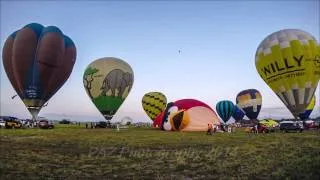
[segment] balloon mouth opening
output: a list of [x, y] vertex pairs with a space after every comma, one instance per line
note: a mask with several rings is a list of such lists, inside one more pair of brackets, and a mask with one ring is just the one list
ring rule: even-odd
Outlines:
[[28, 107], [28, 109], [30, 113], [32, 116], [32, 120], [36, 120], [40, 111], [41, 108], [39, 107]]
[[112, 119], [114, 117], [111, 115], [103, 115], [106, 120], [108, 121]]
[[298, 112], [294, 113], [292, 113], [293, 115], [295, 120], [301, 120], [301, 118], [299, 116], [300, 113]]

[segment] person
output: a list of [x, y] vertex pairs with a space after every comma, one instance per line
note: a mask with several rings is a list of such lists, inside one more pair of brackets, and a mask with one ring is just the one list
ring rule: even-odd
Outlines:
[[86, 123], [86, 128], [88, 128], [88, 123]]
[[208, 124], [207, 136], [208, 135], [212, 135], [212, 124]]
[[255, 132], [257, 135], [258, 133], [258, 124], [259, 124], [259, 123], [254, 126]]
[[236, 132], [236, 125], [233, 125], [232, 128], [232, 130], [231, 130], [233, 133]]
[[258, 121], [257, 128], [257, 133], [258, 133], [260, 128], [262, 127], [260, 123]]
[[216, 133], [217, 129], [217, 125], [215, 123], [213, 126], [213, 133]]
[[229, 125], [227, 126], [228, 132], [229, 133], [231, 133], [231, 126]]
[[225, 124], [221, 125], [221, 130], [225, 132], [226, 132]]

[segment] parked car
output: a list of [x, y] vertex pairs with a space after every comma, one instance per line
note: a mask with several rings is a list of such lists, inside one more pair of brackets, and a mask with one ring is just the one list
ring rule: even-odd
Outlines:
[[317, 127], [315, 121], [311, 120], [306, 120], [304, 123], [304, 128], [307, 129], [313, 129]]
[[12, 128], [20, 128], [22, 127], [22, 123], [21, 122], [17, 117], [7, 116], [0, 116], [0, 127], [4, 127], [9, 129]]
[[4, 128], [6, 123], [4, 120], [0, 120], [0, 128]]
[[8, 129], [17, 128], [21, 128], [22, 126], [21, 122], [17, 119], [9, 119], [5, 121], [5, 127]]
[[320, 127], [320, 121], [318, 120], [317, 122], [315, 119], [315, 127], [319, 129]]
[[282, 121], [284, 122], [280, 122], [280, 130], [283, 132], [287, 132], [291, 131], [302, 132], [304, 128], [303, 129], [303, 124], [301, 122], [291, 121]]
[[95, 128], [105, 128], [109, 127], [109, 124], [108, 123], [104, 121], [101, 121], [95, 124]]
[[39, 128], [44, 129], [49, 129], [54, 128], [54, 125], [52, 121], [46, 120], [40, 120], [38, 124]]

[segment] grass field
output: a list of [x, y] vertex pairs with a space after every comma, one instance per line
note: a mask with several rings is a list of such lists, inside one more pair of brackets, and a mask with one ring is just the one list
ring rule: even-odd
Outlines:
[[209, 137], [205, 133], [193, 132], [165, 132], [153, 129], [137, 128], [131, 128], [119, 131], [108, 129], [87, 129], [74, 125], [60, 125], [53, 129], [48, 130], [36, 129], [0, 129], [1, 137], [0, 142], [0, 179], [136, 179], [309, 179], [320, 179], [320, 131], [313, 131], [298, 133], [247, 134], [239, 130], [234, 134], [220, 133]]

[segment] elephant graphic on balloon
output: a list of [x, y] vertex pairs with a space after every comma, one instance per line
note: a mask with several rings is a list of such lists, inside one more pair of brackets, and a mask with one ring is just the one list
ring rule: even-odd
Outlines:
[[102, 96], [106, 96], [108, 91], [111, 90], [112, 96], [115, 96], [116, 92], [117, 89], [118, 91], [118, 97], [122, 97], [125, 90], [128, 86], [128, 91], [130, 91], [131, 87], [133, 84], [133, 77], [131, 73], [122, 71], [121, 69], [115, 69], [111, 71], [105, 76], [102, 86], [100, 89], [102, 90], [101, 95]]
[[84, 73], [83, 80], [84, 86], [87, 93], [90, 98], [97, 108], [102, 114], [106, 120], [111, 120], [113, 116], [117, 111], [124, 101], [128, 95], [132, 88], [134, 77], [133, 72], [129, 64], [122, 60], [117, 58], [107, 57], [108, 58], [103, 58], [93, 61], [86, 69]]

